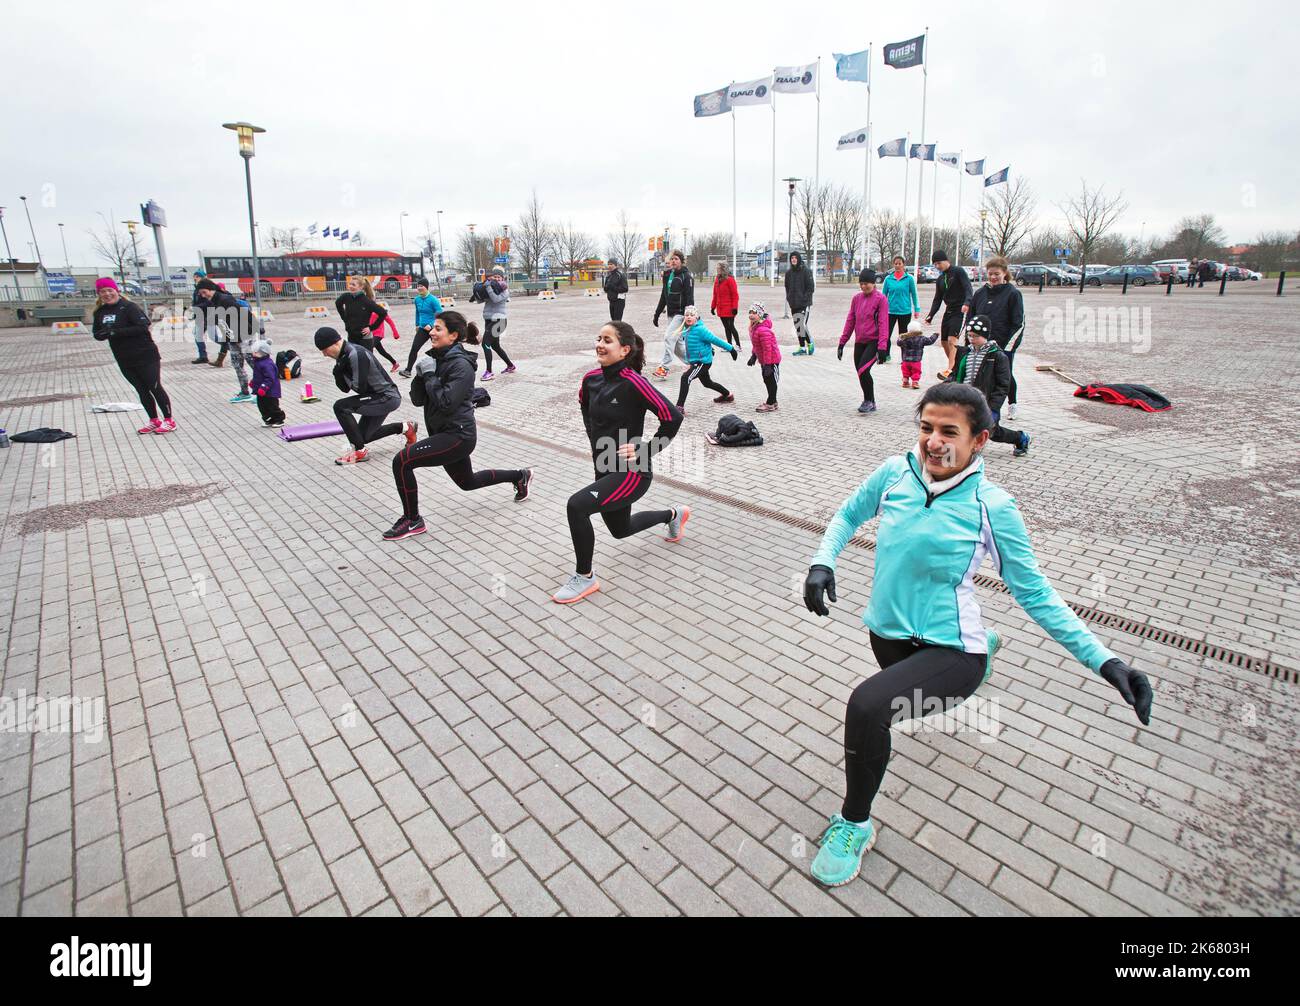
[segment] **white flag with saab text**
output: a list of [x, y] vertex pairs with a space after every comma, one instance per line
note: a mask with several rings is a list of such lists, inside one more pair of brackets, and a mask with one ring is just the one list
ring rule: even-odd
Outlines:
[[770, 76], [747, 82], [734, 83], [729, 86], [727, 93], [727, 102], [730, 107], [765, 104], [771, 104], [772, 77]]
[[777, 92], [797, 94], [806, 93], [815, 93], [817, 88], [817, 64], [813, 63], [805, 66], [796, 66], [776, 67], [774, 72], [772, 89]]

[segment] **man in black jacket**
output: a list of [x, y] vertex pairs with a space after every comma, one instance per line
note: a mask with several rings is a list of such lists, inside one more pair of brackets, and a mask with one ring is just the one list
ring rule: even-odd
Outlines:
[[967, 329], [969, 345], [959, 350], [954, 368], [947, 380], [970, 385], [983, 393], [993, 414], [994, 426], [991, 435], [991, 441], [1015, 445], [1014, 456], [1021, 457], [1028, 453], [1030, 438], [1028, 434], [1001, 426], [1000, 418], [1011, 382], [1011, 367], [1008, 355], [991, 339], [992, 321], [987, 315], [976, 315]]
[[626, 297], [629, 288], [625, 274], [620, 270], [618, 261], [611, 258], [608, 264], [607, 272], [602, 281], [602, 288], [608, 299], [611, 321], [618, 321], [622, 319], [626, 302]]
[[664, 272], [660, 297], [652, 320], [656, 328], [662, 314], [667, 311], [669, 319], [664, 341], [663, 354], [660, 366], [653, 371], [651, 376], [658, 380], [666, 380], [675, 355], [686, 363], [686, 356], [682, 331], [685, 308], [694, 304], [693, 287], [693, 278], [686, 264], [684, 252], [674, 250], [669, 257], [669, 269]]
[[206, 303], [199, 293], [197, 284], [207, 276], [206, 272], [201, 269], [195, 271], [194, 276], [195, 287], [192, 294], [191, 310], [194, 316], [195, 328], [195, 339], [197, 354], [191, 364], [204, 364], [209, 362], [206, 347], [207, 326], [206, 321]]
[[[325, 327], [317, 330], [314, 336], [315, 344], [322, 354], [336, 361], [332, 373], [340, 391], [355, 393], [334, 403], [334, 414], [354, 448], [336, 460], [339, 465], [358, 463], [368, 460], [367, 444], [380, 438], [406, 432], [408, 444], [414, 440], [415, 428], [412, 422], [383, 423], [384, 419], [401, 404], [401, 395], [392, 379], [365, 345], [350, 341], [344, 342], [336, 329]], [[362, 416], [359, 424], [355, 415]]]
[[932, 262], [939, 271], [933, 302], [924, 320], [929, 325], [942, 304], [944, 312], [941, 322], [941, 346], [947, 357], [948, 369], [937, 376], [946, 381], [955, 363], [958, 341], [962, 326], [969, 311], [973, 295], [972, 283], [963, 267], [950, 264], [946, 251], [936, 250], [932, 257]]
[[797, 252], [790, 252], [789, 265], [784, 280], [786, 299], [792, 315], [799, 347], [792, 355], [812, 355], [816, 350], [808, 325], [816, 282], [811, 272], [804, 264], [801, 254]]

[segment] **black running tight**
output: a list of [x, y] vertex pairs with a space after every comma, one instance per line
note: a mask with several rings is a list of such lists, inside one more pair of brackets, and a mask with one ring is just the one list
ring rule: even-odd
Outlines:
[[891, 753], [890, 727], [894, 724], [952, 708], [969, 698], [983, 681], [987, 660], [986, 655], [880, 637], [873, 632], [870, 636], [871, 647], [881, 670], [856, 686], [846, 708], [844, 741], [846, 780], [846, 794], [841, 813], [846, 820], [859, 823], [868, 820], [874, 798], [881, 785]]
[[491, 373], [493, 366], [493, 356], [494, 350], [501, 358], [508, 367], [513, 366], [512, 362], [502, 346], [500, 341], [507, 324], [507, 318], [495, 318], [493, 319], [485, 319], [485, 330], [482, 340], [486, 370]]
[[139, 352], [129, 355], [115, 356], [122, 374], [135, 390], [150, 420], [159, 418], [159, 411], [163, 418], [172, 418], [170, 398], [161, 385], [161, 361], [155, 346], [150, 342], [146, 348], [153, 352]]
[[857, 371], [864, 402], [874, 402], [874, 382], [872, 374], [872, 368], [877, 359], [877, 351], [876, 346], [870, 343], [860, 342], [854, 344], [854, 361]]
[[711, 363], [691, 363], [683, 373], [680, 379], [679, 394], [676, 404], [679, 409], [683, 407], [687, 398], [691, 381], [698, 379], [701, 385], [717, 392], [719, 396], [725, 397], [731, 394], [724, 386], [713, 381], [710, 375]]
[[741, 344], [739, 335], [736, 328], [734, 316], [722, 316], [721, 319], [726, 340], [730, 343], [734, 343], [739, 350]]
[[463, 438], [454, 433], [439, 433], [403, 448], [393, 459], [393, 472], [398, 492], [402, 499], [404, 516], [411, 519], [420, 516], [415, 468], [441, 466], [461, 490], [470, 491], [497, 484], [518, 482], [525, 474], [519, 470], [474, 470], [470, 458], [476, 445], [476, 438]]
[[619, 540], [658, 524], [667, 524], [673, 515], [673, 510], [651, 510], [632, 515], [631, 506], [650, 489], [652, 475], [633, 472], [616, 472], [597, 477], [596, 481], [573, 494], [568, 501], [567, 513], [575, 554], [575, 572], [586, 575], [591, 573], [595, 540], [590, 517], [599, 512], [613, 537]]

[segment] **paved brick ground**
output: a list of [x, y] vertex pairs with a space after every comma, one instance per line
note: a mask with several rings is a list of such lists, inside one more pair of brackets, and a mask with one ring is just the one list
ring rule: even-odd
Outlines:
[[[1296, 914], [1296, 686], [1110, 629], [1098, 634], [1155, 678], [1156, 720], [1145, 731], [1002, 594], [984, 590], [980, 601], [1008, 642], [982, 695], [999, 703], [1000, 733], [895, 733], [895, 760], [876, 810], [883, 832], [860, 881], [828, 894], [806, 878], [816, 835], [841, 798], [840, 727], [844, 698], [874, 666], [858, 616], [871, 584], [871, 552], [845, 554], [835, 617], [821, 621], [803, 612], [796, 589], [818, 535], [699, 493], [704, 491], [820, 522], [880, 459], [909, 445], [914, 392], [895, 387], [897, 366], [881, 368], [878, 416], [857, 417], [855, 380], [830, 350], [850, 293], [823, 288], [813, 320], [821, 351], [783, 364], [780, 414], [758, 418], [768, 445], [754, 452], [706, 448], [701, 435], [722, 411], [696, 389], [674, 459], [645, 503], [689, 502], [697, 514], [680, 548], [649, 534], [619, 543], [597, 535], [602, 594], [570, 610], [547, 600], [572, 563], [562, 503], [590, 474], [574, 396], [604, 304], [564, 293], [556, 303], [515, 302], [506, 342], [522, 370], [490, 385], [494, 405], [481, 415], [479, 465], [537, 467], [533, 500], [516, 507], [505, 489], [464, 496], [439, 471], [420, 474], [424, 510], [436, 532], [392, 547], [377, 538], [398, 512], [387, 461], [397, 444], [379, 444], [374, 462], [345, 472], [332, 465], [340, 440], [285, 445], [259, 426], [253, 405], [228, 405], [232, 375], [188, 365], [192, 343], [164, 342], [165, 378], [182, 429], [169, 438], [138, 438], [139, 415], [90, 415], [89, 403], [131, 398], [105, 347], [29, 329], [0, 333], [0, 426], [61, 426], [79, 437], [50, 449], [18, 444], [0, 457], [0, 643], [4, 694], [102, 698], [108, 723], [100, 739], [91, 733], [0, 731], [0, 911], [10, 914], [618, 914]], [[1017, 363], [1030, 458], [990, 448], [989, 474], [1021, 499], [1044, 566], [1067, 598], [1297, 669], [1296, 372], [1289, 301], [1236, 285], [1222, 301], [1207, 291], [1088, 293], [1072, 307], [1151, 307], [1150, 348], [1046, 340], [1066, 293], [1027, 293], [1031, 338]], [[1062, 380], [1031, 368], [1050, 360], [1078, 379], [1145, 381], [1179, 405], [1160, 417], [1076, 400]], [[278, 345], [299, 349], [325, 402], [286, 401], [291, 423], [329, 418], [329, 371], [307, 345], [314, 325], [287, 312], [270, 327]], [[756, 372], [724, 360], [716, 369], [746, 415], [762, 394]], [[650, 292], [633, 291], [628, 317], [649, 335]], [[32, 530], [42, 508], [73, 503], [56, 530]]]

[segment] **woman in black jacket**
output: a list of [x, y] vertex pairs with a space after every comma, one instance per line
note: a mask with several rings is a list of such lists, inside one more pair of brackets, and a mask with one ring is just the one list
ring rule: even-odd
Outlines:
[[[577, 393], [584, 425], [592, 448], [595, 480], [571, 496], [566, 507], [575, 555], [575, 572], [551, 599], [557, 603], [574, 603], [601, 589], [593, 570], [594, 536], [591, 519], [598, 512], [613, 536], [619, 540], [659, 524], [667, 524], [667, 541], [681, 542], [684, 526], [691, 515], [689, 508], [682, 506], [633, 514], [631, 507], [649, 491], [652, 481], [651, 459], [668, 445], [684, 420], [681, 411], [664, 397], [640, 374], [644, 364], [644, 342], [630, 324], [621, 321], [606, 323], [598, 333], [595, 350], [598, 367], [585, 375]], [[647, 413], [660, 421], [657, 431], [649, 441], [642, 441]]]
[[98, 305], [94, 313], [92, 333], [96, 340], [107, 341], [123, 375], [136, 391], [150, 421], [137, 431], [141, 434], [174, 432], [176, 426], [171, 414], [171, 401], [161, 384], [161, 361], [159, 352], [150, 335], [150, 321], [145, 312], [121, 294], [114, 280], [100, 277], [95, 284]]
[[381, 326], [387, 316], [387, 310], [377, 303], [365, 291], [362, 277], [350, 276], [347, 280], [347, 291], [336, 298], [336, 308], [344, 324], [348, 341], [362, 344], [373, 351], [376, 341], [371, 326], [371, 320], [373, 316], [375, 326]]
[[474, 471], [470, 458], [476, 446], [476, 423], [471, 396], [474, 390], [477, 355], [465, 349], [463, 343], [478, 344], [480, 330], [460, 313], [446, 310], [437, 316], [430, 335], [431, 350], [416, 362], [411, 389], [412, 403], [424, 407], [427, 437], [405, 447], [393, 460], [394, 479], [403, 505], [403, 515], [382, 537], [387, 541], [395, 541], [426, 532], [427, 526], [419, 511], [415, 468], [440, 465], [462, 490], [469, 491], [504, 483], [514, 485], [516, 503], [528, 498], [533, 469]]

